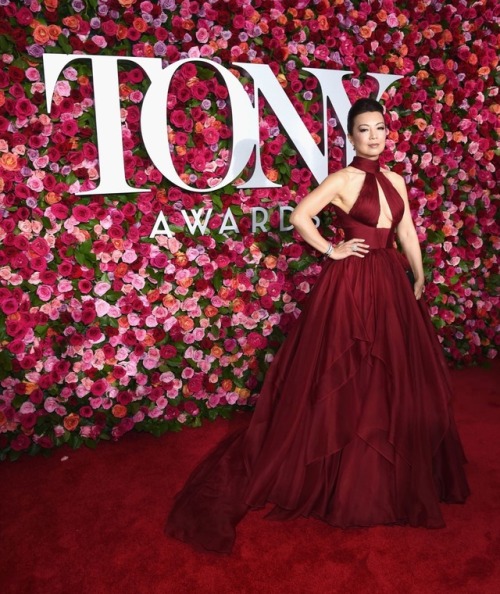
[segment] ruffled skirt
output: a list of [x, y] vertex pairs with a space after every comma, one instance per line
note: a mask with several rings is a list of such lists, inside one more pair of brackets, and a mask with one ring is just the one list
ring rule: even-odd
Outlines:
[[401, 256], [394, 248], [373, 250], [363, 259], [353, 257], [338, 261], [327, 261], [299, 318], [271, 364], [249, 427], [227, 437], [194, 471], [177, 497], [166, 526], [166, 533], [204, 549], [229, 553], [234, 543], [236, 525], [249, 509], [274, 504], [267, 517], [283, 520], [310, 515], [338, 527], [404, 524], [434, 528], [445, 526], [438, 502], [465, 502], [469, 490], [463, 467], [465, 457], [452, 413], [449, 372], [424, 302], [416, 300], [403, 268]]

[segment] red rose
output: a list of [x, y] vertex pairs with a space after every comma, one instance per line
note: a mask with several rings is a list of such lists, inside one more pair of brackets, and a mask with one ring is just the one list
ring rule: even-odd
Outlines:
[[96, 326], [92, 326], [87, 330], [86, 335], [86, 337], [90, 340], [95, 342], [102, 338], [103, 335], [101, 330], [97, 327]]
[[251, 347], [256, 348], [263, 348], [267, 346], [267, 338], [261, 335], [256, 332], [250, 332], [247, 338], [247, 342]]
[[30, 446], [31, 442], [30, 438], [22, 433], [20, 433], [12, 440], [11, 445], [12, 450], [17, 451], [27, 450]]
[[98, 379], [98, 380], [94, 382], [91, 388], [91, 393], [95, 396], [101, 396], [105, 393], [108, 386], [106, 380], [102, 379]]
[[15, 16], [15, 17], [18, 23], [23, 27], [25, 27], [31, 24], [34, 18], [33, 14], [28, 8], [24, 7], [21, 7]]
[[80, 222], [87, 222], [91, 219], [92, 215], [92, 211], [88, 207], [84, 205], [76, 205], [73, 209], [72, 214], [75, 219]]
[[175, 357], [177, 354], [177, 350], [175, 346], [171, 345], [165, 345], [160, 348], [160, 357], [163, 359], [169, 359]]
[[31, 249], [40, 256], [44, 256], [48, 254], [50, 250], [50, 248], [48, 244], [44, 238], [38, 237], [31, 244]]
[[0, 301], [0, 307], [2, 310], [4, 314], [9, 315], [14, 313], [18, 311], [19, 306], [19, 302], [15, 299], [11, 297], [7, 297], [9, 298]]

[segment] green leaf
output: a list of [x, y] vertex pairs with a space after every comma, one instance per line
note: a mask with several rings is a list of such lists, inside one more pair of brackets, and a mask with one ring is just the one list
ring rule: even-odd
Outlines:
[[73, 53], [73, 49], [71, 45], [68, 41], [65, 35], [61, 33], [58, 38], [57, 41], [57, 45], [65, 52], [63, 53], [71, 54]]
[[220, 269], [219, 269], [214, 273], [213, 280], [213, 284], [217, 291], [223, 286], [223, 278]]
[[0, 379], [6, 378], [12, 370], [12, 355], [6, 350], [0, 350]]

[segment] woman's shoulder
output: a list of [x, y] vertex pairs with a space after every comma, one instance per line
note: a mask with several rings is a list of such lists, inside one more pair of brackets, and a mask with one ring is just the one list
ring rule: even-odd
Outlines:
[[348, 169], [350, 168], [346, 167], [329, 174], [322, 183], [325, 185], [339, 187], [344, 185], [348, 182], [350, 177]]

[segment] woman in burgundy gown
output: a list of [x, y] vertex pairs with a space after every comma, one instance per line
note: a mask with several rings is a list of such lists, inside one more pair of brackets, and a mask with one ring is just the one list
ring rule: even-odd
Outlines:
[[[166, 524], [166, 533], [199, 548], [230, 553], [235, 540], [235, 527], [248, 510], [274, 504], [267, 517], [284, 520], [309, 515], [338, 527], [395, 524], [436, 528], [444, 526], [439, 502], [464, 502], [469, 492], [463, 466], [465, 458], [451, 409], [450, 379], [442, 351], [422, 298], [424, 282], [421, 254], [402, 177], [379, 166], [378, 158], [385, 148], [386, 129], [381, 104], [371, 99], [361, 99], [352, 106], [348, 120], [348, 137], [357, 153], [351, 165], [329, 176], [298, 205], [290, 219], [305, 241], [326, 255], [326, 261], [307, 303], [269, 369], [249, 427], [229, 436], [194, 470], [175, 502]], [[346, 240], [332, 247], [311, 222], [312, 217], [331, 203]], [[407, 260], [393, 246], [396, 233]], [[404, 263], [410, 263], [414, 284], [409, 283]]]

